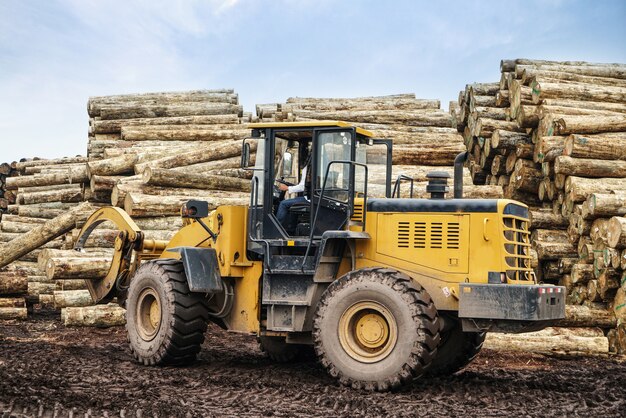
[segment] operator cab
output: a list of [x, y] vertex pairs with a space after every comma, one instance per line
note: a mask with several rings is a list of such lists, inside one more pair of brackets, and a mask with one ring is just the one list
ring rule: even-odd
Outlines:
[[[263, 240], [275, 245], [281, 242], [291, 246], [307, 245], [311, 241], [319, 240], [324, 232], [345, 230], [355, 222], [355, 206], [362, 222], [363, 201], [369, 196], [391, 197], [391, 162], [392, 148], [390, 140], [373, 139], [373, 133], [344, 122], [314, 121], [316, 122], [268, 123], [251, 124], [252, 137], [244, 140], [242, 167], [253, 170], [252, 188], [249, 217], [249, 236], [252, 241]], [[282, 201], [289, 204], [288, 214], [280, 221], [279, 210]], [[297, 193], [281, 190], [281, 184], [300, 187], [291, 187]], [[256, 154], [253, 164], [250, 151], [256, 145]]]

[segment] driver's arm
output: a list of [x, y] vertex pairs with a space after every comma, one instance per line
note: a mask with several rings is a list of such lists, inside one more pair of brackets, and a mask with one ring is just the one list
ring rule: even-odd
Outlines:
[[301, 176], [300, 182], [296, 185], [290, 186], [288, 188], [288, 192], [291, 193], [297, 193], [304, 192], [305, 188], [305, 182], [307, 175], [307, 166], [305, 166], [302, 171]]

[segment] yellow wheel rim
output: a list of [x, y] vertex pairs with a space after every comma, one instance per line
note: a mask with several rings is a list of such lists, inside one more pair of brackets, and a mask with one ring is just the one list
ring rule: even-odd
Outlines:
[[153, 339], [160, 329], [161, 317], [161, 308], [159, 299], [157, 293], [151, 288], [146, 288], [141, 293], [138, 299], [136, 314], [136, 318], [137, 330], [142, 339], [149, 341]]
[[394, 317], [386, 307], [376, 301], [362, 301], [354, 304], [344, 311], [339, 322], [339, 338], [341, 346], [349, 356], [358, 361], [365, 363], [374, 363], [382, 360], [390, 354], [397, 342], [397, 325]]

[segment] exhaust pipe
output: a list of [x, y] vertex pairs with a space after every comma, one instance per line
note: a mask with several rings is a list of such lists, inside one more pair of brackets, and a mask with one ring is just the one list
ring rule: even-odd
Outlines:
[[463, 167], [469, 156], [469, 152], [462, 152], [455, 157], [454, 164], [454, 174], [453, 197], [456, 199], [463, 199]]

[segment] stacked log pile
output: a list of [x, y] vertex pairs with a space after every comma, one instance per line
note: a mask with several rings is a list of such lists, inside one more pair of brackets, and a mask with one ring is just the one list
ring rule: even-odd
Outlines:
[[[9, 205], [0, 222], [0, 244], [1, 248], [0, 265], [12, 262], [4, 268], [3, 281], [10, 282], [9, 276], [13, 274], [15, 279], [23, 280], [26, 284], [25, 296], [28, 305], [52, 306], [54, 302], [53, 294], [55, 284], [45, 278], [45, 272], [37, 267], [37, 259], [41, 252], [48, 249], [65, 247], [65, 234], [77, 224], [81, 225], [92, 210], [93, 206], [83, 207], [80, 213], [74, 211], [82, 203], [84, 184], [87, 180], [85, 165], [87, 160], [85, 156], [50, 160], [40, 159], [24, 160], [13, 164], [14, 170], [11, 176], [5, 179], [4, 186], [13, 198], [13, 203]], [[63, 224], [47, 226], [55, 217], [68, 213], [72, 215]]]
[[88, 100], [90, 123], [87, 170], [91, 200], [124, 208], [131, 216], [145, 218], [148, 223], [159, 224], [163, 231], [175, 231], [181, 226], [180, 221], [168, 222], [159, 219], [165, 216], [177, 216], [182, 202], [194, 198], [208, 200], [212, 207], [229, 203], [244, 203], [245, 190], [249, 188], [248, 173], [239, 169], [240, 142], [249, 132], [247, 125], [251, 116], [244, 115], [236, 94], [232, 89], [94, 97]]
[[[397, 94], [399, 95], [350, 98], [288, 98], [285, 103], [258, 105], [256, 110], [259, 121], [296, 121], [319, 120], [338, 120], [352, 123], [362, 128], [372, 131], [377, 138], [393, 139], [393, 181], [401, 174], [413, 178], [416, 193], [412, 196], [421, 198], [428, 197], [425, 188], [427, 182], [426, 174], [431, 171], [447, 171], [452, 175], [452, 168], [455, 157], [465, 150], [462, 136], [451, 128], [452, 118], [450, 114], [440, 109], [440, 100], [417, 99], [415, 94]], [[503, 188], [496, 185], [480, 187], [473, 186], [466, 171], [465, 196], [469, 198], [484, 198], [501, 197]], [[372, 178], [368, 181], [375, 183], [380, 179]]]
[[2, 217], [2, 215], [8, 211], [8, 206], [15, 203], [15, 194], [13, 191], [7, 190], [6, 185], [6, 179], [17, 174], [15, 168], [16, 162], [10, 163], [0, 163], [0, 220]]
[[[620, 220], [625, 214], [623, 198], [626, 186], [626, 64], [595, 64], [583, 62], [559, 62], [518, 59], [502, 61], [500, 82], [469, 85], [460, 93], [458, 107], [451, 110], [455, 117], [458, 130], [463, 133], [465, 145], [471, 156], [469, 167], [475, 184], [500, 184], [504, 186], [505, 196], [522, 201], [531, 207], [533, 251], [538, 258], [536, 271], [540, 280], [568, 286], [568, 303], [612, 312], [624, 321], [624, 266], [621, 262], [623, 248], [620, 243]], [[620, 321], [616, 328], [609, 332], [612, 349], [626, 352], [626, 330]], [[609, 222], [614, 227], [609, 235]]]

